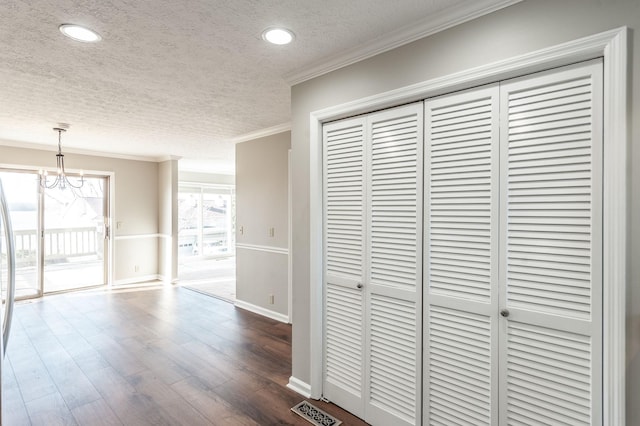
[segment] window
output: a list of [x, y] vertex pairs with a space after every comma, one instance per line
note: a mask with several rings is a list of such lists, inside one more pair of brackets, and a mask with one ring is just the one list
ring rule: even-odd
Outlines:
[[235, 249], [235, 191], [233, 186], [214, 186], [202, 184], [179, 185], [178, 204], [179, 236], [178, 247], [179, 258], [233, 256]]

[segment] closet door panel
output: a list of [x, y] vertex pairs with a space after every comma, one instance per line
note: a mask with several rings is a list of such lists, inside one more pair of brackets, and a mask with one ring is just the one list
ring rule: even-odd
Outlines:
[[602, 63], [596, 61], [507, 82], [501, 86], [502, 144], [501, 160], [504, 172], [502, 178], [502, 231], [504, 243], [501, 249], [501, 307], [508, 309], [509, 315], [501, 321], [503, 356], [501, 376], [502, 423], [509, 424], [524, 421], [557, 424], [599, 424], [601, 420], [601, 366], [602, 208], [602, 109]]
[[325, 125], [324, 130], [324, 276], [325, 280], [324, 291], [325, 314], [324, 335], [324, 373], [323, 394], [329, 399], [360, 417], [364, 416], [364, 396], [365, 364], [363, 348], [365, 343], [365, 306], [361, 287], [364, 280], [364, 208], [365, 198], [363, 184], [365, 172], [364, 156], [365, 138], [364, 119], [354, 119]]
[[366, 421], [378, 425], [399, 424], [415, 425], [419, 421], [421, 386], [419, 378], [421, 369], [421, 301], [422, 251], [422, 175], [423, 107], [421, 103], [372, 114], [368, 117], [369, 142], [368, 159], [368, 229], [366, 290], [368, 311], [368, 401]]
[[497, 425], [497, 319], [498, 297], [497, 287], [498, 177], [498, 117], [498, 85], [488, 87], [429, 100], [425, 102], [425, 272], [424, 281], [425, 293], [424, 405], [424, 425]]
[[369, 423], [382, 425], [391, 424], [416, 424], [416, 408], [418, 377], [416, 370], [416, 354], [418, 346], [416, 339], [416, 302], [376, 294], [372, 294], [370, 300], [371, 319], [370, 324], [370, 344], [369, 351], [370, 373], [369, 398], [370, 408], [367, 417]]

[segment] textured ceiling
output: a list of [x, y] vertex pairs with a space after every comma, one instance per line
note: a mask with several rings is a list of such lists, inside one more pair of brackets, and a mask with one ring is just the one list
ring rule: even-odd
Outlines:
[[[513, 2], [502, 0], [323, 0], [27, 0], [13, 0], [3, 3], [0, 22], [0, 144], [15, 145], [39, 144], [55, 149], [57, 140], [51, 128], [60, 123], [70, 123], [70, 129], [63, 137], [63, 147], [68, 151], [93, 151], [159, 159], [168, 156], [182, 157], [196, 169], [205, 165], [212, 172], [233, 173], [234, 140], [269, 129], [285, 129], [290, 119], [290, 82], [313, 72], [306, 72], [322, 62], [338, 66], [367, 51], [367, 45], [385, 46], [379, 41], [399, 35], [403, 29], [422, 28], [421, 23], [428, 21], [441, 26], [485, 13]], [[64, 37], [57, 29], [62, 22], [86, 25], [100, 34], [104, 40], [96, 44], [80, 43]], [[296, 40], [288, 46], [271, 46], [261, 39], [263, 28], [276, 25], [286, 26], [296, 34]]]

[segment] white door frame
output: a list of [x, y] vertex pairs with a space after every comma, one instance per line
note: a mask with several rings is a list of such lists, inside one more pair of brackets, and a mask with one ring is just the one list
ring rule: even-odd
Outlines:
[[627, 283], [628, 174], [627, 155], [629, 141], [628, 128], [627, 92], [628, 60], [627, 44], [628, 30], [623, 27], [490, 64], [313, 112], [310, 116], [310, 247], [310, 390], [311, 398], [322, 397], [322, 351], [323, 343], [322, 254], [322, 123], [329, 121], [423, 99], [450, 92], [598, 57], [604, 58], [604, 139], [606, 153], [603, 166], [603, 393], [603, 425], [625, 425], [625, 294]]

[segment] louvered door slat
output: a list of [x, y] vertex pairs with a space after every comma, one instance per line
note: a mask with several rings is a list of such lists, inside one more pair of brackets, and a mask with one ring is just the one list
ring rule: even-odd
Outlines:
[[504, 358], [501, 364], [501, 422], [505, 424], [600, 424], [601, 349], [601, 163], [602, 159], [601, 122], [601, 63], [596, 62], [507, 82], [501, 86], [501, 161], [503, 168], [502, 181], [501, 231], [504, 243], [501, 249], [501, 304], [510, 311], [509, 318], [502, 321], [501, 343]]

